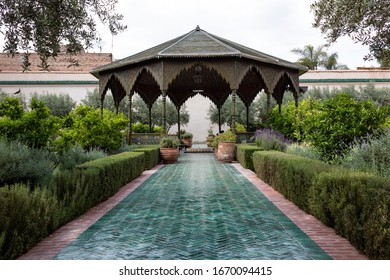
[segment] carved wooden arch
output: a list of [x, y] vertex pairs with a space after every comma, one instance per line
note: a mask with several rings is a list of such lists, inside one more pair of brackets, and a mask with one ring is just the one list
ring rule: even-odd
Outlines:
[[279, 82], [283, 79], [285, 79], [289, 81], [291, 86], [293, 90], [291, 91], [295, 92], [299, 92], [299, 85], [298, 87], [299, 81], [299, 77], [298, 73], [291, 73], [285, 69], [283, 70], [278, 72], [278, 73], [275, 77], [275, 82], [273, 88], [270, 89], [273, 90], [274, 90]]
[[167, 93], [174, 104], [179, 107], [187, 101], [191, 97], [199, 93], [200, 94], [210, 99], [215, 105], [220, 106], [225, 102], [231, 91], [230, 86], [226, 80], [221, 75], [211, 64], [204, 63], [203, 61], [197, 61], [187, 65], [181, 69], [180, 73], [169, 83]]
[[[114, 99], [115, 105], [119, 105], [120, 101], [123, 99], [126, 94], [125, 88], [123, 86], [121, 82], [115, 74], [109, 74], [99, 81], [99, 85], [100, 97], [101, 101], [104, 101], [105, 97], [106, 94], [109, 88], [110, 88], [111, 91]], [[100, 86], [100, 81], [102, 81], [101, 85], [103, 86]]]
[[297, 89], [290, 74], [286, 71], [280, 76], [276, 85], [273, 91], [274, 92], [274, 96], [279, 104], [281, 104], [285, 91], [291, 91], [296, 99], [298, 98], [299, 88]]
[[109, 74], [101, 74], [99, 78], [99, 95], [101, 100], [104, 100], [106, 93], [108, 89], [108, 85], [109, 81], [113, 75], [112, 73], [107, 73]]
[[163, 74], [164, 72], [164, 83], [165, 87], [162, 88], [167, 91], [169, 86], [183, 71], [187, 70], [187, 71], [194, 67], [195, 64], [200, 64], [209, 69], [214, 69], [230, 86], [235, 83], [234, 78], [235, 76], [234, 61], [230, 60], [217, 60], [202, 58], [198, 59], [186, 59], [179, 61], [164, 61]]
[[150, 107], [151, 107], [161, 94], [161, 87], [158, 82], [153, 72], [150, 68], [145, 66], [140, 69], [137, 75], [134, 80], [131, 90], [137, 92], [144, 102]]
[[239, 84], [238, 88], [237, 93], [240, 98], [246, 106], [250, 106], [253, 101], [261, 90], [267, 91], [268, 89], [266, 81], [261, 72], [263, 72], [257, 66], [253, 65], [248, 66], [246, 73], [239, 78]]

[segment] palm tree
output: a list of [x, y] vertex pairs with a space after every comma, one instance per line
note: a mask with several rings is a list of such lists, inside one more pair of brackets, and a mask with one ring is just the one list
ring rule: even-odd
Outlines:
[[326, 57], [323, 61], [322, 66], [327, 70], [348, 70], [349, 68], [344, 64], [338, 64], [338, 55], [337, 53], [333, 53], [330, 55], [326, 55]]
[[290, 50], [294, 53], [301, 55], [297, 62], [303, 65], [308, 67], [311, 70], [317, 70], [318, 66], [322, 65], [323, 64], [323, 60], [327, 57], [327, 53], [323, 50], [326, 46], [327, 45], [322, 45], [318, 46], [315, 50], [314, 46], [310, 45], [305, 45], [303, 49], [297, 48]]

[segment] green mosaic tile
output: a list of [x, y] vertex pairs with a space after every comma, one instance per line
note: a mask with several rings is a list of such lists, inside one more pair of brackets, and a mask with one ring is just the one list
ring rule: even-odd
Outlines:
[[55, 259], [217, 259], [331, 259], [325, 252], [275, 206], [254, 186], [231, 165], [218, 163], [212, 154], [182, 154], [176, 164], [166, 165], [153, 175], [59, 253]]

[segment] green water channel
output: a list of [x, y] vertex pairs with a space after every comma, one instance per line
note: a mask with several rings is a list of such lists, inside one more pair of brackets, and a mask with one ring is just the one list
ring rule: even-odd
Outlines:
[[157, 259], [168, 260], [188, 260], [269, 259], [273, 260], [312, 259], [332, 259], [326, 253], [274, 205], [251, 183], [231, 165], [217, 162], [212, 154], [182, 154], [176, 164], [166, 165], [159, 170], [59, 253], [54, 259], [97, 259], [113, 260], [120, 259], [153, 260]]

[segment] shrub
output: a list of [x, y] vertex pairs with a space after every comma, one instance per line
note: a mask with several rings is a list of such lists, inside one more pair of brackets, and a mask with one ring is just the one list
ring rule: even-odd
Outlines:
[[212, 144], [213, 148], [218, 148], [218, 142], [222, 142], [226, 141], [231, 142], [236, 142], [237, 138], [237, 136], [230, 130], [226, 131], [228, 132], [221, 133], [217, 135], [213, 138], [213, 142]]
[[69, 170], [73, 168], [77, 165], [94, 160], [107, 156], [108, 155], [104, 152], [99, 150], [95, 150], [85, 151], [81, 146], [77, 145], [69, 149], [59, 153], [57, 153], [56, 158], [56, 163], [58, 166], [59, 170], [65, 170], [65, 169]]
[[124, 135], [122, 131], [127, 126], [127, 118], [122, 114], [116, 114], [108, 110], [104, 110], [103, 116], [100, 115], [100, 110], [96, 110], [91, 107], [81, 105], [71, 112], [70, 117], [71, 117], [70, 126], [65, 128], [61, 131], [61, 137], [67, 139], [65, 142], [71, 141], [73, 143], [79, 144], [86, 150], [97, 149], [107, 151], [117, 149], [121, 146], [124, 140]]
[[368, 139], [359, 141], [355, 141], [351, 148], [342, 160], [341, 163], [343, 166], [351, 169], [357, 171], [363, 171], [372, 173], [381, 176], [390, 178], [390, 135], [384, 135], [377, 137], [368, 137]]
[[181, 138], [185, 139], [188, 138], [193, 138], [193, 134], [189, 132], [185, 132], [185, 133], [181, 135]]
[[236, 157], [240, 164], [245, 168], [255, 171], [253, 163], [253, 154], [254, 152], [262, 150], [263, 149], [255, 145], [245, 144], [240, 144], [238, 145], [237, 146], [236, 153]]
[[170, 137], [166, 136], [161, 139], [160, 146], [162, 148], [176, 148], [180, 145], [180, 141], [176, 138], [178, 137]]
[[56, 199], [46, 191], [41, 189], [36, 189], [30, 192], [30, 186], [23, 184], [12, 185], [0, 188], [0, 259], [13, 259], [24, 253], [35, 245], [40, 241], [51, 233], [59, 226], [61, 219], [61, 211]]
[[236, 132], [237, 133], [243, 133], [247, 132], [247, 130], [244, 125], [243, 125], [240, 123], [236, 122], [236, 128], [235, 126]]
[[253, 160], [254, 166], [257, 176], [277, 190], [281, 193], [288, 199], [295, 203], [299, 207], [305, 211], [309, 211], [309, 205], [308, 201], [310, 190], [313, 185], [313, 181], [317, 174], [331, 170], [331, 166], [323, 162], [307, 158], [295, 156], [280, 152], [274, 151], [258, 151], [253, 154]]
[[272, 128], [278, 131], [290, 139], [299, 141], [303, 141], [306, 139], [307, 127], [307, 119], [317, 115], [321, 107], [321, 101], [309, 98], [308, 98], [301, 101], [298, 108], [296, 108], [295, 102], [289, 102], [283, 106], [283, 110], [280, 114], [276, 106], [271, 112], [271, 116], [269, 121]]
[[290, 142], [290, 140], [288, 139], [282, 134], [269, 128], [262, 128], [264, 129], [257, 130], [255, 133], [256, 145], [264, 150], [270, 150], [285, 151], [287, 147]]
[[57, 131], [58, 131], [59, 125], [58, 119], [51, 115], [49, 110], [46, 106], [44, 102], [40, 101], [33, 97], [30, 104], [31, 111], [25, 112], [23, 111], [19, 99], [11, 98], [5, 98], [0, 104], [0, 135], [10, 140], [18, 140], [31, 147], [38, 148], [43, 148], [47, 147]]
[[329, 99], [324, 102], [319, 113], [312, 116], [306, 119], [307, 127], [306, 136], [306, 140], [316, 147], [324, 160], [331, 161], [341, 157], [348, 145], [353, 142], [355, 138], [363, 137], [367, 135], [374, 134], [381, 132], [386, 117], [385, 110], [379, 109], [370, 101], [361, 101], [359, 102], [354, 100], [346, 94], [339, 94], [334, 97]]
[[45, 94], [34, 94], [35, 97], [39, 100], [44, 102], [46, 106], [50, 109], [52, 115], [55, 116], [60, 117], [64, 117], [68, 115], [76, 106], [76, 102], [68, 95], [70, 94], [53, 94], [47, 93]]
[[137, 152], [143, 152], [145, 156], [145, 170], [149, 170], [156, 166], [160, 160], [160, 156], [159, 147], [158, 145], [151, 145], [149, 146], [144, 147], [140, 148], [137, 148], [132, 151]]
[[372, 174], [342, 170], [334, 170], [329, 173], [322, 173], [317, 176], [314, 186], [310, 195], [310, 208], [313, 214], [326, 224], [335, 228], [338, 233], [346, 238], [361, 251], [373, 259], [390, 259], [390, 253], [390, 181], [384, 178], [378, 177]]
[[[137, 122], [132, 124], [132, 129], [133, 133], [150, 133], [150, 126], [148, 124], [144, 124]], [[156, 133], [161, 132], [161, 127], [157, 126], [153, 126], [152, 129], [152, 133]]]
[[0, 187], [6, 184], [10, 185], [16, 183], [30, 183], [31, 186], [40, 185], [45, 185], [49, 180], [55, 163], [50, 160], [50, 154], [46, 150], [30, 148], [29, 147], [19, 142], [14, 141], [10, 142], [0, 138]]
[[293, 103], [288, 103], [283, 109], [280, 115], [276, 108], [272, 111], [270, 123], [273, 128], [278, 130], [288, 137], [295, 140], [308, 142], [317, 149], [323, 160], [331, 162], [337, 162], [355, 138], [363, 137], [371, 134], [375, 135], [381, 133], [385, 126], [387, 110], [386, 106], [379, 108], [370, 100], [360, 101], [355, 100], [347, 94], [339, 94], [327, 99], [323, 102], [309, 98], [301, 101], [297, 109]]
[[94, 177], [94, 181], [101, 181], [98, 185], [99, 191], [103, 201], [112, 195], [121, 187], [140, 175], [144, 170], [144, 154], [139, 152], [126, 152], [119, 154], [105, 157], [92, 161], [77, 166], [77, 169], [83, 170], [85, 176]]
[[317, 150], [311, 146], [305, 143], [293, 143], [287, 146], [286, 153], [298, 156], [305, 157], [313, 159], [320, 160], [320, 156], [321, 157]]

